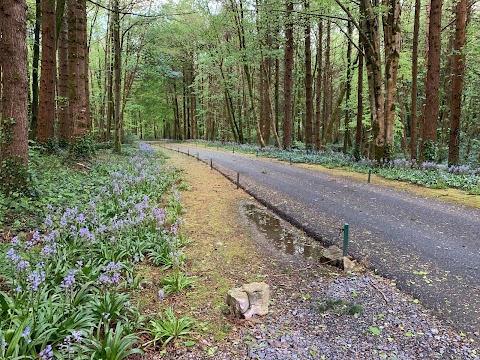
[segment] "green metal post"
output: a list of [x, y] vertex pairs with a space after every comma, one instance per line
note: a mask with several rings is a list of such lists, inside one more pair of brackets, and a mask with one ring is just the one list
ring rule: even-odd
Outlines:
[[371, 181], [371, 175], [372, 171], [373, 170], [369, 169], [368, 174], [368, 183], [372, 182]]
[[343, 248], [343, 256], [347, 256], [348, 245], [349, 239], [349, 225], [350, 224], [346, 223], [344, 225], [344, 231]]

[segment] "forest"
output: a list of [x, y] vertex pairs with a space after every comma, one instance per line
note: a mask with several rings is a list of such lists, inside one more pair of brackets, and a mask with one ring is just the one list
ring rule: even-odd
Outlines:
[[[480, 63], [480, 27], [478, 6], [474, 0], [322, 0], [294, 2], [290, 0], [0, 0], [0, 359], [136, 359], [144, 353], [171, 356], [194, 347], [207, 359], [218, 351], [215, 341], [228, 339], [238, 328], [221, 311], [223, 298], [231, 282], [224, 267], [252, 263], [265, 274], [251, 274], [253, 280], [271, 277], [281, 289], [289, 275], [303, 277], [282, 300], [298, 297], [302, 306], [310, 300], [309, 288], [295, 289], [311, 281], [308, 272], [297, 272], [253, 255], [244, 238], [238, 255], [221, 248], [234, 237], [223, 228], [223, 217], [204, 230], [202, 221], [193, 220], [190, 236], [200, 229], [206, 240], [215, 232], [216, 246], [202, 240], [193, 247], [183, 231], [185, 209], [180, 193], [189, 188], [184, 170], [166, 164], [165, 156], [150, 139], [172, 142], [168, 154], [183, 162], [205, 177], [213, 174], [174, 154], [173, 142], [187, 151], [208, 147], [267, 157], [294, 163], [318, 164], [361, 173], [358, 178], [373, 175], [428, 186], [432, 197], [458, 197], [457, 204], [477, 207], [480, 190]], [[400, 294], [392, 283], [373, 275], [359, 280], [376, 296], [365, 295], [366, 303], [374, 297], [384, 313], [372, 315], [377, 305], [357, 306], [355, 289], [350, 302], [325, 302], [323, 311], [344, 316], [346, 304], [356, 309], [346, 323], [361, 345], [378, 338], [387, 326], [381, 319], [395, 315], [386, 296], [394, 299], [404, 322], [417, 321], [412, 328], [393, 329], [382, 341], [395, 342], [407, 358], [420, 347], [404, 347], [409, 338], [429, 334], [428, 342], [443, 336], [428, 354], [438, 356], [453, 330], [436, 322], [419, 324], [424, 310], [408, 315], [420, 300]], [[219, 205], [217, 191], [186, 196], [200, 218], [207, 204], [210, 219], [225, 216], [240, 239], [242, 235], [231, 209], [242, 198], [220, 181], [216, 186], [228, 194]], [[452, 358], [466, 350], [474, 359], [477, 353], [468, 347], [474, 343], [462, 332], [449, 343]], [[319, 349], [305, 347], [301, 335], [297, 353], [308, 352], [303, 358], [316, 358]], [[217, 291], [212, 297], [205, 289], [206, 274], [213, 274]], [[429, 285], [428, 271], [408, 268], [408, 274], [420, 275]], [[210, 305], [207, 316], [191, 293]], [[338, 358], [351, 358], [346, 345], [337, 352]], [[320, 275], [335, 279], [338, 274], [329, 269]], [[380, 353], [363, 348], [368, 359]], [[348, 277], [338, 281], [350, 287]], [[202, 187], [203, 177], [191, 190]], [[178, 294], [189, 291], [186, 301]], [[198, 334], [208, 334], [211, 344]], [[240, 282], [248, 276], [235, 274]], [[263, 352], [263, 342], [254, 351]], [[256, 173], [267, 176], [267, 169]]]
[[380, 2], [304, 1], [300, 3], [271, 1], [184, 1], [174, 2], [136, 1], [29, 0], [25, 3], [7, 0], [2, 7], [2, 104], [2, 179], [7, 183], [21, 173], [28, 156], [27, 149], [29, 139], [55, 148], [77, 143], [82, 139], [105, 143], [119, 153], [122, 143], [134, 139], [217, 140], [289, 149], [330, 150], [387, 163], [398, 158], [455, 165], [477, 165], [479, 160], [479, 134], [477, 98], [478, 70], [476, 65], [478, 24], [475, 2], [459, 1], [388, 1]]

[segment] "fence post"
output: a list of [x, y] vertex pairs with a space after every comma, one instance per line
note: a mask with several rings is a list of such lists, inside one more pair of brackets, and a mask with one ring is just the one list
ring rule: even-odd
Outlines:
[[349, 239], [349, 225], [350, 224], [346, 223], [344, 225], [344, 231], [343, 248], [343, 256], [347, 256], [348, 245]]

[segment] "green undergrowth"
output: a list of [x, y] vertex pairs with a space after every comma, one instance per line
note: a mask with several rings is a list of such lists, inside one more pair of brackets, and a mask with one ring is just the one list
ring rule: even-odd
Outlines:
[[[178, 317], [179, 324], [172, 327], [167, 324], [176, 317], [174, 310], [167, 314], [147, 317], [141, 313], [141, 305], [134, 297], [146, 283], [138, 270], [142, 266], [157, 267], [161, 273], [170, 267], [175, 275], [165, 276], [165, 290], [160, 289], [156, 295], [157, 301], [163, 298], [165, 292], [181, 291], [193, 285], [193, 280], [182, 274], [185, 257], [182, 249], [186, 241], [179, 231], [183, 211], [178, 188], [182, 186], [178, 170], [164, 164], [163, 157], [149, 146], [143, 144], [128, 149], [121, 155], [114, 155], [109, 152], [97, 152], [97, 157], [83, 162], [79, 160], [65, 162], [65, 157], [32, 151], [31, 164], [35, 187], [34, 194], [1, 199], [3, 238], [0, 248], [0, 359], [123, 359], [131, 355], [144, 353], [145, 345], [140, 333], [150, 334], [155, 341], [146, 344], [164, 344], [178, 338], [185, 339], [195, 326], [195, 321], [187, 317]], [[161, 336], [152, 333], [150, 323], [166, 323]]]

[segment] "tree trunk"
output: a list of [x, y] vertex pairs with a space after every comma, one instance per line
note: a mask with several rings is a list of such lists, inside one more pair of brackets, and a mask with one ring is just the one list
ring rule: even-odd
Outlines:
[[70, 124], [70, 136], [74, 141], [88, 133], [89, 124], [87, 115], [87, 98], [85, 90], [86, 74], [87, 65], [86, 60], [86, 21], [84, 9], [86, 5], [84, 0], [68, 0], [68, 40], [69, 48], [68, 52], [69, 70], [69, 90]]
[[322, 136], [323, 144], [326, 144], [326, 140], [327, 128], [329, 123], [331, 112], [331, 106], [330, 106], [332, 95], [330, 91], [330, 71], [331, 73], [330, 64], [331, 22], [327, 20], [326, 46], [325, 47], [325, 62], [323, 70], [323, 103], [322, 116], [323, 120], [322, 129]]
[[363, 66], [364, 60], [363, 51], [364, 51], [360, 40], [359, 45], [360, 49], [358, 55], [358, 73], [357, 104], [356, 130], [355, 139], [355, 150], [354, 154], [356, 161], [360, 160], [362, 153], [362, 141], [363, 131], [362, 127], [363, 117]]
[[292, 133], [293, 129], [292, 112], [292, 100], [293, 78], [294, 54], [293, 31], [293, 19], [292, 21], [293, 3], [291, 0], [287, 0], [286, 5], [286, 16], [285, 35], [286, 41], [284, 47], [284, 111], [283, 134], [283, 148], [290, 149], [292, 144]]
[[68, 62], [68, 32], [66, 20], [63, 20], [58, 43], [58, 81], [57, 85], [58, 91], [58, 138], [67, 142], [70, 138], [70, 123], [69, 104], [68, 99], [69, 93]]
[[119, 0], [114, 0], [112, 19], [113, 26], [114, 60], [114, 87], [113, 91], [114, 95], [114, 142], [113, 151], [117, 153], [121, 153], [121, 116], [120, 112], [121, 98], [121, 56], [120, 33]]
[[410, 136], [410, 155], [412, 160], [417, 158], [418, 127], [417, 122], [417, 108], [418, 86], [418, 47], [419, 37], [420, 15], [420, 0], [415, 0], [414, 30], [413, 37], [412, 62], [412, 82], [411, 105], [411, 113]]
[[108, 23], [109, 24], [106, 36], [105, 64], [105, 69], [106, 105], [106, 141], [110, 141], [112, 139], [111, 132], [114, 113], [113, 106], [113, 61], [112, 57], [113, 41], [113, 25], [112, 16], [113, 15], [109, 14]]
[[[240, 0], [240, 11], [237, 10], [235, 1], [231, 0], [234, 13], [239, 41], [240, 49], [242, 51], [243, 63], [243, 68], [248, 89], [253, 121], [254, 121], [257, 132], [257, 136], [260, 146], [264, 147], [265, 143], [260, 126], [259, 120], [258, 119], [253, 91], [253, 81], [248, 63], [247, 64], [246, 54], [245, 33], [243, 21], [244, 21], [243, 0]], [[243, 143], [243, 137], [241, 132], [239, 132], [239, 141]]]
[[386, 141], [385, 143], [384, 105], [385, 107], [384, 99], [383, 84], [382, 67], [380, 53], [381, 49], [380, 44], [379, 17], [370, 0], [361, 0], [360, 5], [360, 10], [364, 19], [361, 23], [361, 29], [365, 37], [362, 36], [363, 43], [365, 51], [365, 60], [368, 77], [369, 93], [373, 134], [374, 140], [374, 153], [375, 159], [379, 162], [383, 160]]
[[397, 79], [400, 51], [400, 41], [401, 37], [400, 26], [400, 18], [401, 10], [399, 0], [384, 0], [384, 6], [388, 7], [388, 12], [384, 13], [383, 18], [384, 43], [385, 59], [385, 75], [386, 79], [385, 94], [385, 126], [383, 159], [389, 162], [393, 154], [394, 140], [395, 110], [395, 105], [397, 90]]
[[0, 9], [0, 34], [2, 41], [0, 42], [1, 92], [2, 99], [1, 106], [0, 128], [2, 141], [0, 145], [0, 187], [7, 196], [14, 191], [21, 191], [26, 189], [28, 176], [27, 168], [28, 156], [28, 86], [27, 63], [26, 30], [26, 0], [3, 0]]
[[428, 62], [427, 71], [426, 94], [425, 106], [423, 116], [423, 120], [424, 126], [423, 130], [422, 160], [429, 161], [435, 160], [435, 156], [437, 140], [437, 131], [439, 108], [439, 96], [441, 41], [441, 20], [442, 0], [431, 0], [429, 32]]
[[467, 0], [459, 0], [456, 6], [456, 21], [455, 40], [453, 56], [453, 69], [451, 91], [452, 94], [450, 107], [451, 109], [450, 125], [449, 148], [449, 152], [448, 161], [449, 165], [457, 165], [459, 161], [460, 127], [462, 96], [465, 62], [465, 57], [462, 51], [465, 41], [467, 18]]
[[[312, 133], [313, 111], [313, 78], [312, 74], [311, 53], [311, 34], [310, 21], [307, 15], [305, 19], [305, 104], [306, 108], [305, 113], [305, 141], [306, 149], [309, 150], [313, 149], [312, 142], [313, 138]], [[309, 4], [308, 0], [304, 0], [304, 6], [305, 12], [309, 12]]]
[[31, 140], [36, 140], [37, 136], [38, 109], [39, 101], [39, 76], [40, 44], [41, 16], [41, 0], [36, 0], [36, 13], [35, 17], [34, 40], [33, 50], [32, 71], [32, 101], [31, 110], [32, 114], [30, 128], [31, 129], [30, 136]]
[[316, 55], [317, 68], [316, 81], [316, 103], [315, 126], [314, 134], [315, 142], [315, 148], [317, 151], [320, 150], [321, 140], [321, 105], [322, 83], [322, 76], [323, 64], [322, 57], [323, 51], [322, 47], [323, 29], [323, 25], [322, 21], [319, 21], [318, 26], [318, 41]]
[[349, 104], [351, 92], [352, 72], [352, 45], [351, 38], [352, 40], [353, 29], [352, 22], [348, 20], [347, 32], [349, 39], [347, 39], [348, 43], [347, 48], [347, 63], [346, 86], [346, 97], [345, 102], [346, 106], [345, 111], [344, 134], [343, 145], [343, 153], [346, 154], [348, 149], [348, 144], [350, 135], [349, 134], [350, 109], [350, 104]]
[[40, 88], [39, 100], [38, 123], [37, 135], [40, 142], [45, 142], [50, 139], [54, 138], [55, 107], [56, 71], [56, 39], [55, 30], [56, 32], [55, 0], [42, 0], [42, 22], [41, 26], [42, 34], [42, 50], [41, 65]]

